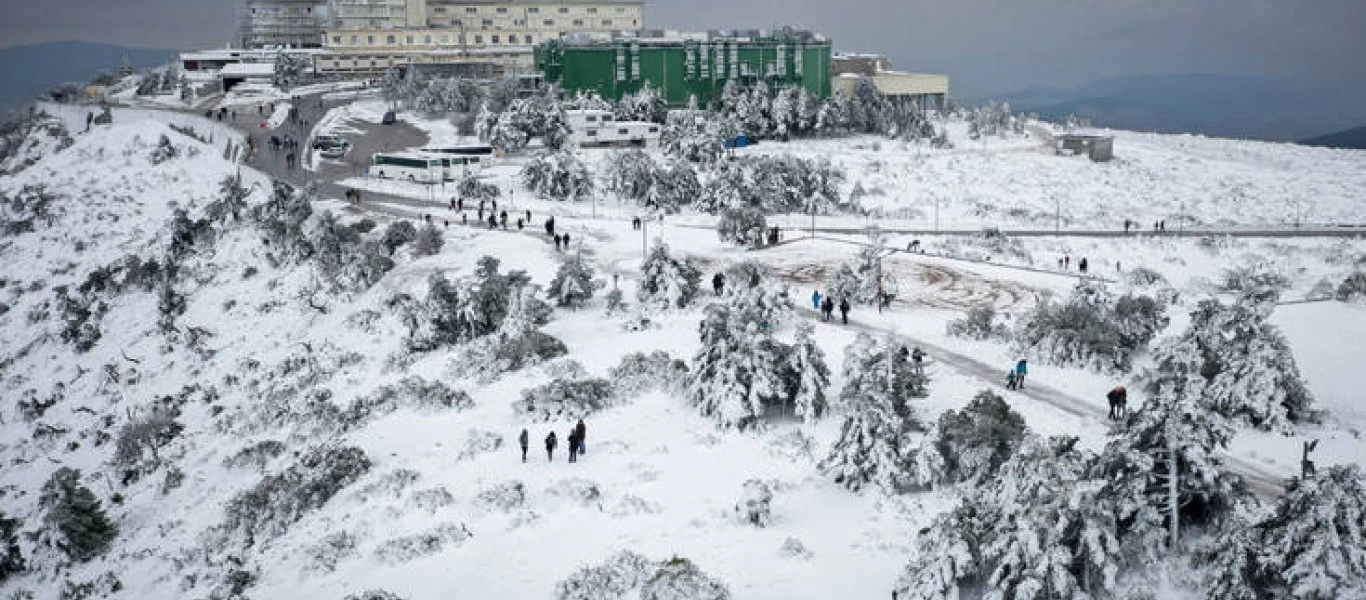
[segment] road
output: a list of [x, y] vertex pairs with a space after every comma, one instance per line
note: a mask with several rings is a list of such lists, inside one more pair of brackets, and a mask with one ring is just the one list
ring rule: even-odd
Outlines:
[[[992, 229], [1008, 237], [1083, 237], [1106, 238], [1181, 237], [1196, 238], [1208, 236], [1224, 236], [1244, 238], [1338, 237], [1352, 238], [1366, 236], [1366, 225], [1345, 225], [1334, 227], [1283, 228], [1263, 228], [1187, 229], [1183, 231], [1170, 230], [1159, 232], [1135, 230], [1127, 233], [1121, 230]], [[932, 229], [894, 228], [879, 227], [878, 231], [885, 234], [933, 236], [981, 236], [985, 230], [980, 229], [936, 230]], [[816, 233], [847, 235], [866, 235], [868, 227], [835, 227], [821, 226], [814, 229]], [[687, 225], [698, 228], [709, 228], [701, 225]], [[812, 232], [811, 228], [800, 228], [805, 232]]]
[[[847, 326], [876, 337], [892, 336], [902, 344], [921, 347], [938, 363], [993, 385], [1000, 381], [1000, 368], [922, 340], [895, 333], [888, 328], [864, 321], [856, 315]], [[1044, 384], [1031, 380], [1029, 385], [1016, 393], [1080, 417], [1102, 421], [1105, 411], [1098, 403], [1093, 404]], [[361, 203], [352, 203], [354, 210], [379, 213], [404, 218], [419, 218], [424, 214], [442, 212], [442, 207], [426, 202], [368, 192]], [[1221, 457], [1230, 470], [1242, 475], [1253, 492], [1267, 498], [1276, 498], [1284, 493], [1284, 482], [1280, 477], [1245, 459], [1223, 453]], [[298, 184], [307, 183], [308, 173], [300, 168], [288, 169], [282, 155], [261, 147], [258, 140], [257, 151], [250, 164], [272, 176]], [[300, 104], [300, 120], [315, 125], [329, 107], [306, 97]], [[309, 138], [308, 130], [298, 123], [287, 123], [276, 131], [277, 135], [288, 134], [300, 140], [302, 147]], [[343, 190], [329, 179], [329, 172], [325, 169], [317, 182], [325, 196], [344, 197]], [[529, 228], [526, 232], [509, 231], [510, 234], [525, 236], [546, 245], [550, 240], [537, 229]], [[814, 320], [817, 326], [841, 326], [821, 322], [817, 312], [800, 308], [801, 313]], [[387, 138], [380, 143], [398, 143], [391, 140], [413, 135], [400, 128], [393, 130], [396, 138]], [[363, 137], [354, 141], [353, 153], [362, 148], [374, 148], [374, 140], [367, 147]], [[254, 123], [237, 123], [248, 130], [249, 134], [259, 138], [262, 134], [250, 130]], [[862, 233], [863, 229], [849, 229], [849, 233]], [[425, 142], [425, 138], [409, 145], [415, 146]], [[1108, 237], [1123, 232], [1105, 232]], [[817, 228], [828, 233], [833, 230]]]

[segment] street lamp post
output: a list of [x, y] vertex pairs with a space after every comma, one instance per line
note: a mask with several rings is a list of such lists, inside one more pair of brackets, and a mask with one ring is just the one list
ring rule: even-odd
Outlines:
[[1055, 194], [1055, 236], [1060, 236], [1060, 197]]

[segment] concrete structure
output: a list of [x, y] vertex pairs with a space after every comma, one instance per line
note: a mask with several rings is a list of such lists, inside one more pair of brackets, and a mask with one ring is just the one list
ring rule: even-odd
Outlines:
[[893, 70], [890, 60], [884, 55], [868, 54], [838, 54], [832, 58], [833, 87], [840, 90], [846, 95], [852, 96], [859, 77], [869, 77], [880, 92], [894, 102], [919, 105], [924, 108], [942, 108], [949, 92], [949, 77], [945, 75], [910, 73]]
[[537, 47], [536, 64], [548, 82], [559, 83], [566, 92], [592, 91], [609, 100], [616, 100], [649, 84], [658, 90], [670, 106], [684, 106], [694, 95], [702, 106], [718, 99], [728, 81], [747, 86], [763, 82], [773, 87], [801, 86], [818, 99], [824, 99], [831, 94], [830, 40], [810, 32], [786, 29], [772, 32], [757, 31], [693, 33], [651, 31], [614, 34], [610, 36], [584, 36], [551, 41]]
[[320, 45], [320, 37], [327, 19], [328, 11], [328, 0], [246, 0], [240, 15], [238, 41], [243, 48], [304, 47], [316, 47]]
[[268, 63], [273, 64], [280, 52], [302, 55], [311, 65], [313, 61], [313, 56], [320, 51], [316, 49], [213, 49], [208, 50], [184, 52], [179, 54], [178, 58], [182, 69], [189, 72], [214, 71], [219, 71], [228, 65], [244, 63]]
[[453, 74], [527, 73], [532, 71], [534, 45], [577, 33], [605, 33], [622, 29], [638, 29], [643, 23], [643, 0], [330, 0], [331, 19], [320, 41], [326, 51], [315, 64], [322, 74], [376, 75], [388, 69], [413, 66]]
[[273, 80], [274, 72], [274, 62], [268, 63], [235, 63], [224, 66], [218, 73], [224, 92], [229, 91], [238, 84], [248, 81], [264, 83], [269, 83]]
[[1113, 136], [1068, 133], [1055, 136], [1054, 141], [1057, 152], [1065, 154], [1079, 154], [1088, 156], [1094, 162], [1107, 162], [1113, 159]]

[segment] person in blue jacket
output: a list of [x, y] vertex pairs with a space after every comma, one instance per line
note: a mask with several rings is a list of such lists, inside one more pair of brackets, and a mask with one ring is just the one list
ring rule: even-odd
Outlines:
[[1027, 360], [1023, 358], [1017, 362], [1015, 369], [1017, 380], [1017, 388], [1023, 388], [1027, 373]]

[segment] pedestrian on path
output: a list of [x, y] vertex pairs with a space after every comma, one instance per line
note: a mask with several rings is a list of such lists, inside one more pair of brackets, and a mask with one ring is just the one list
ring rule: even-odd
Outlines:
[[523, 464], [527, 462], [527, 456], [529, 445], [529, 434], [528, 430], [524, 428], [520, 433], [519, 440], [521, 450], [522, 460]]
[[572, 463], [577, 462], [578, 448], [578, 440], [574, 430], [571, 429], [568, 435], [568, 462]]
[[1017, 378], [1017, 387], [1022, 389], [1027, 375], [1027, 359], [1022, 358], [1016, 363], [1015, 371]]
[[923, 363], [925, 354], [918, 346], [912, 351], [911, 356], [915, 371], [919, 374], [923, 374]]
[[843, 324], [848, 325], [848, 314], [850, 310], [850, 305], [847, 298], [841, 300], [839, 307], [842, 315], [842, 320]]
[[553, 462], [553, 453], [559, 443], [554, 432], [552, 430], [545, 439], [545, 446], [547, 453], [548, 461]]
[[579, 419], [574, 429], [574, 433], [577, 440], [578, 450], [578, 454], [581, 456], [586, 454], [586, 445], [585, 441], [586, 437], [586, 426], [582, 419]]
[[567, 232], [563, 234], [563, 243], [566, 249], [568, 249], [570, 242], [570, 236]]
[[715, 295], [719, 296], [723, 293], [725, 281], [724, 273], [717, 272], [712, 279], [712, 283]]
[[518, 218], [516, 222], [517, 228], [519, 232], [523, 230], [524, 228], [524, 220], [520, 218]]
[[530, 210], [526, 208], [525, 213], [525, 219], [527, 223], [531, 223], [532, 219], [532, 214]]
[[1123, 418], [1127, 405], [1127, 390], [1123, 385], [1117, 386], [1107, 393], [1107, 399], [1109, 406], [1109, 411], [1108, 418], [1111, 420], [1118, 420]]
[[1066, 255], [1065, 257], [1064, 255], [1064, 269], [1069, 269], [1070, 267], [1070, 255]]
[[507, 229], [507, 225], [508, 215], [505, 210], [500, 212], [500, 221], [503, 229]]
[[820, 311], [821, 301], [821, 293], [817, 290], [813, 292], [812, 297], [813, 309]]
[[1079, 269], [1082, 274], [1086, 274], [1088, 267], [1088, 261], [1084, 256], [1079, 263]]
[[1009, 369], [1006, 378], [1006, 386], [1008, 390], [1016, 390], [1017, 388], [1018, 375], [1014, 369]]
[[828, 322], [831, 320], [835, 306], [832, 298], [828, 295], [823, 298], [821, 308], [824, 322]]
[[549, 236], [550, 235], [555, 236], [555, 224], [554, 217], [552, 216], [546, 220], [545, 225], [545, 230]]

